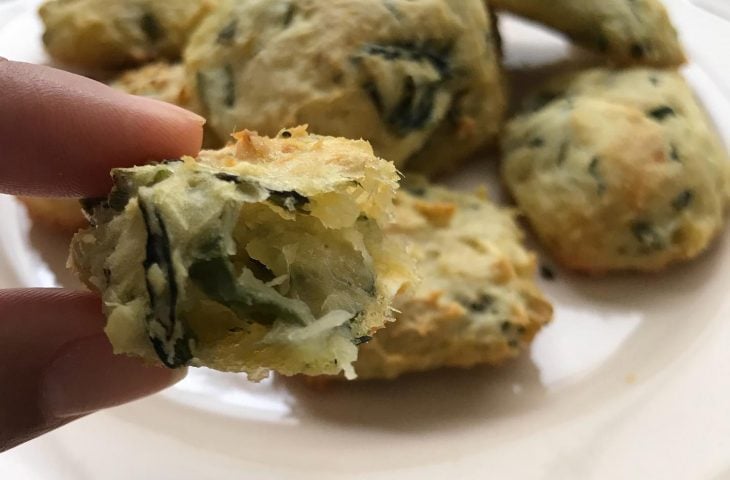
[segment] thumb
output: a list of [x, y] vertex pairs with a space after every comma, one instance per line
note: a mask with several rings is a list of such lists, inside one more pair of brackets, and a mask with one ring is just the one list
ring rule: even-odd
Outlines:
[[40, 396], [38, 400], [45, 417], [52, 420], [70, 418], [94, 412], [101, 409], [120, 405], [151, 394], [184, 378], [186, 369], [171, 370], [145, 364], [137, 358], [121, 355], [114, 355], [108, 339], [103, 333], [91, 337], [79, 339], [61, 347], [52, 360], [46, 367], [40, 379]]
[[184, 377], [185, 370], [172, 370], [144, 364], [139, 359], [113, 354], [111, 346], [103, 333], [103, 318], [99, 299], [94, 294], [56, 289], [25, 289], [0, 291], [0, 397], [0, 452], [94, 411], [122, 404], [156, 392], [173, 384]]

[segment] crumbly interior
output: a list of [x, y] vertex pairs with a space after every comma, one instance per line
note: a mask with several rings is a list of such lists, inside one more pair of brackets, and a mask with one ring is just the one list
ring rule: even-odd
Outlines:
[[255, 380], [271, 369], [283, 374], [354, 374], [351, 365], [357, 354], [356, 345], [391, 319], [390, 300], [410, 279], [411, 271], [401, 245], [383, 237], [381, 227], [388, 222], [398, 178], [393, 165], [373, 156], [368, 143], [310, 135], [302, 128], [286, 130], [273, 140], [246, 131], [237, 135], [239, 142], [222, 150], [201, 152], [199, 158], [113, 171], [115, 187], [108, 199], [90, 208], [94, 226], [79, 233], [73, 243], [71, 260], [87, 284], [102, 292], [108, 321], [106, 330], [117, 352], [133, 354], [174, 367], [190, 365], [245, 372]]
[[394, 378], [408, 372], [429, 370], [441, 367], [469, 367], [479, 364], [498, 364], [517, 355], [527, 347], [538, 330], [552, 318], [552, 308], [535, 283], [536, 257], [522, 245], [522, 233], [516, 224], [511, 211], [494, 205], [483, 196], [460, 193], [412, 181], [407, 188], [399, 191], [396, 198], [396, 220], [388, 230], [388, 237], [410, 243], [421, 281], [411, 294], [398, 296], [395, 301], [396, 321], [376, 333], [371, 341], [362, 345], [355, 368], [359, 378]]

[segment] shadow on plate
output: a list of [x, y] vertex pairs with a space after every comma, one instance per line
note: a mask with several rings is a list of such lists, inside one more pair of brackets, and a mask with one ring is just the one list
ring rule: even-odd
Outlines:
[[499, 368], [481, 367], [466, 370], [458, 369], [444, 369], [432, 372], [410, 374], [393, 381], [364, 381], [346, 382], [334, 381], [323, 386], [314, 387], [301, 378], [278, 378], [275, 382], [284, 384], [292, 395], [292, 412], [295, 417], [365, 428], [401, 432], [424, 432], [436, 430], [460, 429], [478, 419], [482, 422], [518, 415], [539, 405], [545, 392], [540, 382], [538, 369], [526, 355]]
[[[727, 251], [730, 233], [726, 233], [711, 250], [695, 261], [673, 267], [661, 274], [645, 275], [616, 275], [603, 278], [592, 278], [560, 271], [557, 281], [546, 282], [546, 291], [555, 293], [557, 315], [550, 329], [556, 329], [538, 349], [500, 367], [482, 367], [469, 370], [451, 369], [407, 375], [393, 381], [332, 382], [321, 388], [311, 386], [303, 379], [278, 378], [273, 382], [289, 390], [291, 414], [300, 419], [395, 432], [422, 432], [457, 429], [477, 423], [482, 424], [529, 414], [568, 395], [572, 411], [562, 412], [573, 418], [598, 401], [611, 400], [618, 393], [631, 391], [633, 383], [625, 379], [636, 374], [641, 381], [648, 381], [654, 374], [672, 367], [711, 323], [718, 320], [712, 314], [725, 298], [717, 292], [724, 287], [720, 272], [729, 257]], [[541, 372], [539, 364], [551, 358], [562, 361], [567, 356], [572, 358], [566, 374], [553, 384], [547, 371]], [[602, 346], [611, 342], [609, 338], [596, 338], [612, 332], [625, 318], [637, 318], [636, 326], [619, 335], [612, 348], [594, 349], [589, 345]], [[591, 316], [580, 326], [560, 317], [562, 305], [578, 309]], [[591, 336], [583, 329], [597, 327]]]
[[[584, 296], [598, 306], [604, 305], [609, 307], [648, 308], [673, 311], [677, 308], [686, 308], [706, 295], [709, 287], [723, 276], [720, 271], [730, 245], [730, 232], [726, 228], [706, 251], [697, 258], [690, 261], [669, 266], [662, 271], [650, 273], [618, 273], [601, 276], [590, 276], [565, 271], [561, 271], [561, 276], [569, 283], [575, 294]], [[716, 301], [724, 301], [723, 297], [719, 298], [710, 295]]]

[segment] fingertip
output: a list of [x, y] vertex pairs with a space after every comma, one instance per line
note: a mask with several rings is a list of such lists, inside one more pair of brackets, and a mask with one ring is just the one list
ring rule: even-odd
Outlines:
[[155, 161], [197, 154], [202, 144], [204, 118], [179, 107], [155, 100], [130, 95], [84, 77], [46, 67], [10, 61], [3, 62], [0, 71], [0, 117], [13, 119], [8, 122], [0, 122], [0, 147], [5, 155], [0, 165], [0, 189], [12, 194], [50, 196], [104, 196], [111, 186], [109, 172], [112, 168], [133, 166]]
[[129, 110], [128, 118], [133, 118], [139, 121], [140, 139], [144, 142], [147, 160], [161, 160], [179, 157], [184, 155], [195, 156], [200, 151], [203, 140], [203, 128], [206, 122], [204, 118], [192, 112], [181, 107], [154, 99], [120, 93], [120, 102]]
[[153, 394], [171, 386], [183, 379], [187, 373], [186, 369], [169, 369], [147, 363], [138, 358], [122, 355], [115, 355], [109, 342], [105, 335], [97, 335], [75, 341], [65, 346], [56, 355], [45, 370], [41, 382], [41, 409], [49, 420], [68, 418], [88, 414], [99, 410], [116, 406]]

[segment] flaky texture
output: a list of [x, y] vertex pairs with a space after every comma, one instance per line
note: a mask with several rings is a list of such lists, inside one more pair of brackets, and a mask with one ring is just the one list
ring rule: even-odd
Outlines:
[[303, 127], [283, 131], [274, 139], [247, 132], [237, 133], [237, 143], [218, 151], [202, 151], [198, 158], [112, 171], [115, 187], [107, 200], [90, 208], [93, 225], [75, 236], [70, 259], [86, 284], [102, 293], [107, 319], [106, 331], [117, 353], [133, 354], [172, 367], [187, 365], [246, 372], [255, 380], [271, 369], [283, 374], [354, 374], [351, 365], [357, 355], [357, 345], [391, 318], [390, 300], [412, 277], [403, 246], [383, 237], [381, 228], [389, 223], [398, 176], [392, 164], [374, 156], [367, 142], [309, 135]]
[[657, 271], [671, 263], [694, 258], [706, 248], [723, 227], [730, 191], [730, 160], [725, 149], [683, 78], [676, 72], [638, 68], [625, 71], [596, 69], [557, 78], [526, 102], [527, 111], [509, 122], [503, 143], [503, 173], [506, 184], [542, 242], [564, 266], [587, 272], [600, 273], [615, 270]]
[[226, 1], [194, 34], [183, 56], [188, 78], [204, 114], [221, 139], [237, 128], [246, 128], [270, 135], [286, 124], [309, 124], [311, 131], [322, 134], [367, 139], [377, 154], [401, 167], [432, 173], [451, 169], [481, 146], [494, 143], [502, 122], [506, 100], [499, 63], [487, 11], [481, 0], [438, 0], [374, 2], [370, 0], [251, 0], [244, 2]]
[[216, 7], [217, 0], [48, 0], [40, 8], [39, 12], [45, 26], [43, 40], [49, 54], [61, 62], [92, 69], [111, 69], [136, 65], [163, 58], [178, 59], [190, 34], [201, 20]]
[[404, 373], [429, 370], [441, 367], [469, 367], [479, 364], [498, 364], [517, 355], [528, 346], [538, 330], [551, 319], [553, 309], [535, 284], [536, 263], [534, 255], [522, 245], [522, 233], [516, 224], [511, 211], [498, 207], [482, 196], [454, 192], [418, 183], [398, 192], [396, 199], [396, 220], [387, 232], [389, 236], [412, 244], [412, 251], [422, 280], [411, 295], [401, 295], [395, 301], [396, 321], [376, 333], [371, 341], [362, 345], [355, 366], [359, 378], [394, 378]]
[[523, 16], [551, 27], [563, 33], [582, 46], [591, 49], [604, 55], [613, 62], [620, 65], [645, 65], [659, 67], [671, 67], [680, 65], [686, 60], [675, 29], [663, 4], [657, 0], [488, 0], [494, 7]]

